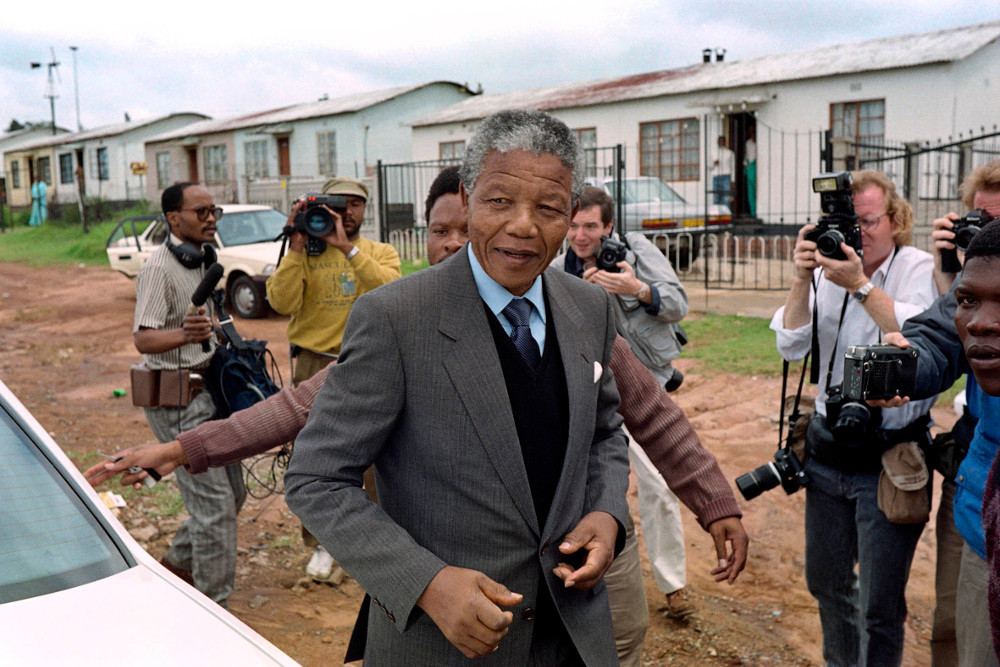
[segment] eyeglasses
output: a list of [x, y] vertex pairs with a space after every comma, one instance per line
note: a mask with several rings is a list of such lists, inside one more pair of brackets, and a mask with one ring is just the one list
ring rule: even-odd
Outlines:
[[182, 211], [191, 211], [195, 212], [199, 221], [203, 222], [207, 221], [210, 214], [217, 220], [223, 216], [223, 208], [216, 206], [205, 206], [192, 209], [179, 209]]
[[858, 224], [859, 228], [863, 231], [869, 231], [872, 227], [877, 225], [886, 214], [881, 214], [872, 218], [864, 219], [859, 219]]

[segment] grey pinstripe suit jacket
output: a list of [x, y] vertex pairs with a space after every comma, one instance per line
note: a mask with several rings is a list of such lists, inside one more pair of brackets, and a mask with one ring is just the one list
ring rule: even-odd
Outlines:
[[[476, 664], [527, 665], [532, 625], [521, 613], [536, 604], [540, 570], [581, 655], [590, 666], [616, 664], [617, 659], [603, 581], [589, 593], [566, 588], [550, 573], [557, 563], [559, 542], [588, 511], [607, 510], [623, 525], [627, 511], [628, 459], [617, 409], [618, 395], [608, 366], [616, 327], [606, 292], [556, 268], [546, 271], [544, 281], [564, 365], [570, 404], [569, 439], [564, 466], [546, 525], [538, 525], [497, 352], [469, 264], [467, 246], [452, 259], [359, 297], [348, 320], [341, 356], [318, 395], [305, 428], [300, 432], [285, 480], [288, 505], [373, 598], [365, 660], [375, 665], [464, 664], [467, 660], [414, 603], [445, 564], [476, 569], [524, 596], [509, 632], [496, 653]], [[363, 471], [374, 462], [380, 505], [372, 504], [361, 487]], [[595, 382], [595, 361], [603, 371]]]

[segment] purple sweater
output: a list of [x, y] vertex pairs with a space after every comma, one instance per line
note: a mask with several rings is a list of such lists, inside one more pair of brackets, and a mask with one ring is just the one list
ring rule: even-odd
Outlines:
[[[630, 433], [647, 454], [670, 488], [685, 505], [694, 512], [703, 529], [720, 518], [742, 516], [733, 493], [714, 456], [704, 448], [689, 421], [652, 375], [635, 356], [624, 339], [619, 335], [614, 342], [611, 366], [621, 399], [620, 413]], [[311, 406], [332, 365], [296, 387], [286, 387], [277, 394], [224, 420], [206, 422], [178, 437], [189, 462], [187, 469], [193, 473], [204, 472], [207, 468], [228, 465], [293, 440], [306, 422]]]

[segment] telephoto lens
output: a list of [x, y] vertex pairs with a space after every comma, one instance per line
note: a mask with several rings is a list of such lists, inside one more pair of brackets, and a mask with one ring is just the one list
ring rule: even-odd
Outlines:
[[744, 474], [736, 479], [736, 485], [746, 501], [756, 497], [765, 491], [775, 488], [781, 483], [781, 477], [776, 468], [774, 462], [767, 462], [754, 470]]

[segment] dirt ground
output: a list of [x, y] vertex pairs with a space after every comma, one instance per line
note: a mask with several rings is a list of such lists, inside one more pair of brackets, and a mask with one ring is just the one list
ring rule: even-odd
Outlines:
[[[115, 389], [128, 389], [128, 367], [138, 359], [130, 335], [134, 304], [134, 283], [106, 268], [34, 268], [0, 261], [0, 376], [82, 469], [96, 462], [94, 451], [108, 452], [153, 440], [142, 411], [127, 398], [115, 398]], [[742, 506], [751, 543], [748, 567], [733, 587], [714, 583], [708, 573], [715, 559], [711, 540], [684, 509], [689, 594], [698, 611], [684, 622], [667, 619], [658, 611], [664, 599], [654, 584], [643, 547], [643, 565], [651, 620], [643, 652], [646, 665], [809, 665], [821, 663], [819, 616], [803, 580], [803, 493], [787, 496], [777, 488]], [[303, 665], [340, 664], [363, 592], [349, 576], [338, 586], [311, 583], [303, 573], [310, 554], [301, 541], [298, 522], [278, 494], [249, 499], [240, 516], [238, 579], [230, 604], [232, 612]], [[701, 375], [696, 364], [682, 358], [679, 363], [687, 379], [675, 396], [729, 480], [770, 460], [777, 440], [776, 423], [781, 378]], [[904, 665], [928, 665], [933, 600], [934, 532], [932, 523], [925, 528], [914, 562], [907, 597], [909, 608]], [[138, 495], [120, 515], [128, 530], [155, 556], [160, 557], [183, 516], [152, 517], [146, 499]], [[268, 319], [235, 322], [244, 337], [268, 340], [286, 379], [288, 366], [284, 318], [272, 314]], [[936, 410], [937, 424], [949, 428], [955, 418], [949, 410]], [[634, 485], [629, 497], [635, 513]]]

